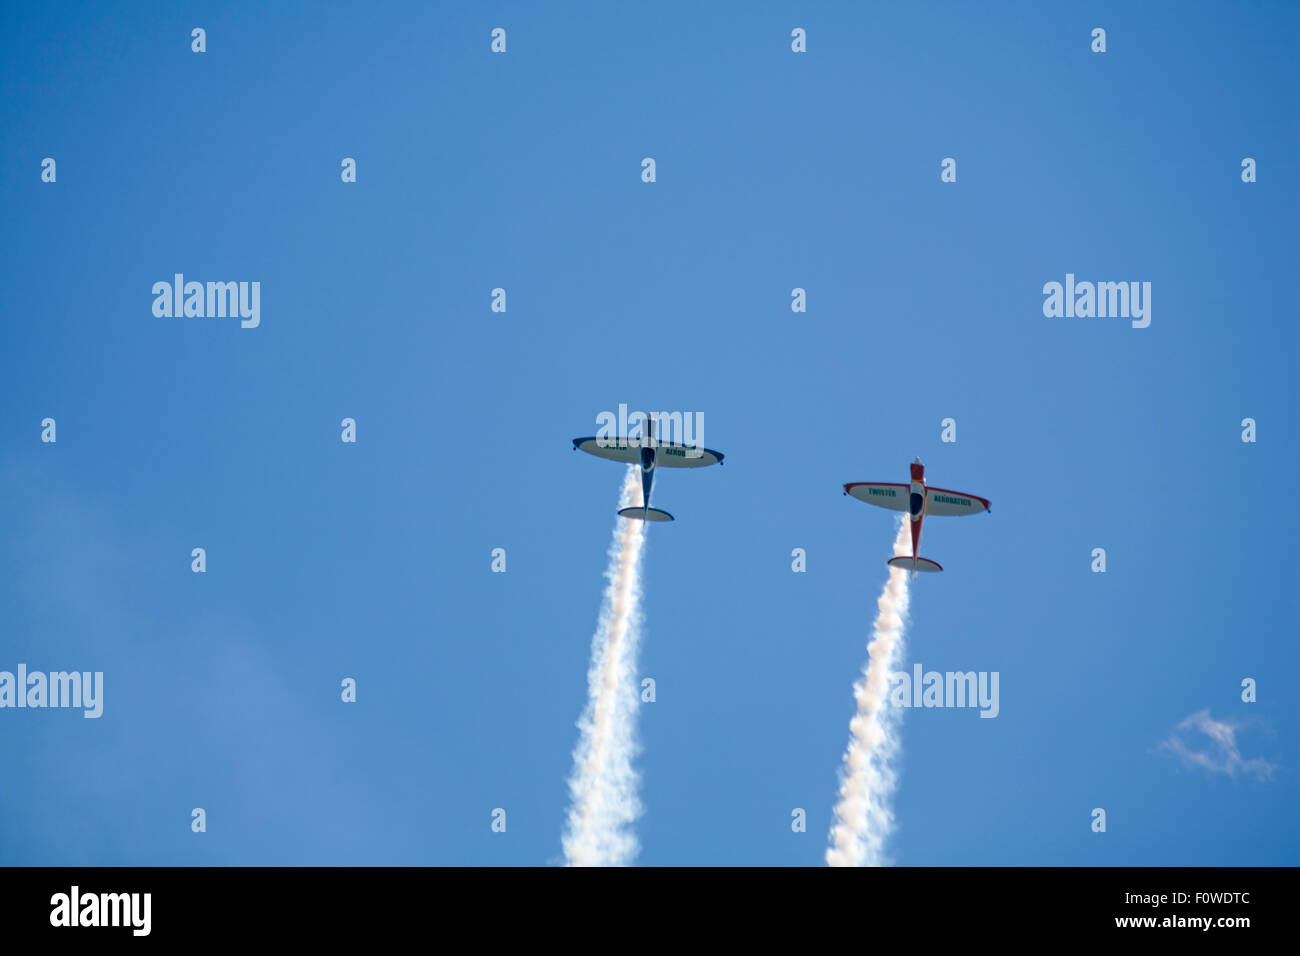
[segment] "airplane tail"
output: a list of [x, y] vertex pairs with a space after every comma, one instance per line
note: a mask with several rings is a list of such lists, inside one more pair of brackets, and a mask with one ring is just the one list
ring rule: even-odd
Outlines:
[[655, 522], [669, 522], [675, 520], [671, 514], [656, 508], [637, 506], [622, 509], [618, 511], [619, 515], [625, 518], [636, 519]]
[[918, 571], [925, 572], [938, 572], [944, 570], [938, 563], [926, 558], [906, 556], [897, 556], [892, 558], [887, 562], [890, 566], [905, 570], [910, 570], [914, 576]]

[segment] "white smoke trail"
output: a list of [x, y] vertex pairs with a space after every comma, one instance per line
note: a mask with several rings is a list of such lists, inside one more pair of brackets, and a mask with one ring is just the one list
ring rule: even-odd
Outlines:
[[[873, 625], [873, 638], [868, 647], [868, 663], [854, 688], [857, 711], [850, 725], [850, 739], [841, 773], [840, 799], [836, 809], [825, 861], [831, 866], [879, 866], [884, 862], [884, 845], [894, 826], [890, 800], [897, 782], [894, 761], [898, 751], [899, 708], [888, 708], [889, 675], [896, 670], [902, 655], [905, 619], [909, 603], [908, 571], [890, 567], [889, 578], [877, 602], [878, 612]], [[903, 515], [894, 544], [894, 555], [911, 555], [909, 516]]]
[[[629, 865], [639, 848], [630, 826], [642, 812], [638, 796], [639, 777], [631, 763], [640, 750], [634, 731], [639, 700], [634, 668], [641, 628], [640, 562], [643, 550], [645, 522], [619, 517], [616, 521], [606, 574], [607, 582], [598, 627], [594, 637], [588, 677], [590, 698], [578, 725], [582, 734], [574, 751], [574, 769], [569, 781], [571, 801], [563, 843], [567, 866]], [[620, 492], [620, 509], [642, 504], [639, 467], [629, 467]]]

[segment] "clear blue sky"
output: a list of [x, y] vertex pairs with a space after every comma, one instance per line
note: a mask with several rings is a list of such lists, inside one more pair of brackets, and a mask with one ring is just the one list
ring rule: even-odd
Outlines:
[[[890, 5], [886, 4], [568, 5], [564, 14], [532, 4], [239, 5], [10, 4], [0, 25], [0, 295], [0, 669], [104, 671], [104, 714], [0, 709], [0, 862], [20, 864], [545, 864], [559, 860], [566, 791], [621, 468], [569, 450], [603, 409], [696, 410], [726, 467], [660, 473], [654, 500], [679, 520], [650, 528], [643, 674], [656, 678], [658, 701], [642, 708], [642, 864], [821, 864], [853, 698], [893, 532], [892, 516], [841, 496], [844, 481], [902, 481], [919, 454], [933, 483], [992, 498], [992, 515], [927, 523], [922, 551], [947, 569], [916, 582], [906, 660], [932, 669], [1000, 672], [1000, 714], [918, 709], [905, 714], [895, 856], [901, 864], [1298, 864], [1297, 769], [1296, 426], [1297, 8], [1287, 4]], [[153, 317], [151, 286], [178, 271], [192, 279], [261, 281], [261, 324]], [[1077, 278], [1152, 282], [1152, 322], [1044, 318], [1042, 284]], [[1275, 765], [1271, 778], [1196, 768], [1161, 747], [1182, 719], [1205, 709], [1235, 729], [1240, 756]], [[491, 28], [507, 29], [508, 53], [489, 53]], [[958, 183], [939, 182], [942, 158], [958, 160]], [[1240, 182], [1242, 157], [1258, 160], [1258, 183]], [[359, 681], [355, 706], [338, 700], [345, 676]], [[340, 182], [341, 158], [357, 159], [358, 183]], [[190, 833], [191, 808], [207, 810], [208, 833]], [[191, 548], [207, 548], [207, 573], [190, 572]], [[808, 30], [808, 53], [790, 52], [792, 28]], [[508, 573], [489, 572], [494, 547], [507, 549]], [[489, 311], [492, 288], [507, 289], [508, 312]], [[342, 418], [358, 421], [357, 444], [340, 442]], [[807, 289], [808, 312], [790, 312], [792, 288]], [[57, 444], [39, 441], [44, 417], [57, 419]], [[1107, 29], [1107, 53], [1089, 52], [1095, 26]], [[808, 811], [808, 833], [790, 832], [794, 807]], [[1090, 573], [1093, 548], [1107, 549], [1107, 573]], [[1107, 833], [1090, 832], [1092, 808], [1106, 808]], [[207, 29], [207, 53], [190, 52], [194, 26]], [[1240, 441], [1242, 418], [1258, 421], [1258, 442]], [[494, 807], [507, 809], [507, 833], [490, 832]], [[57, 183], [39, 181], [45, 156], [57, 160]], [[808, 572], [791, 573], [794, 547], [807, 549]], [[657, 183], [640, 182], [645, 156], [657, 160]], [[946, 417], [957, 420], [957, 443], [939, 442]], [[1239, 699], [1245, 677], [1258, 681], [1257, 703]]]

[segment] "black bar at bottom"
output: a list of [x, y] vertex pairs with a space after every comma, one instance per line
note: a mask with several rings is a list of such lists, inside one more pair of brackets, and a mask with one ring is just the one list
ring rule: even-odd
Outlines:
[[849, 929], [865, 945], [892, 930], [926, 950], [936, 941], [1061, 940], [1131, 937], [1135, 942], [1210, 940], [1218, 945], [1291, 936], [1295, 869], [1175, 868], [894, 868], [857, 871], [770, 869], [626, 869], [613, 873], [552, 869], [320, 868], [0, 868], [0, 922], [6, 941], [85, 944], [153, 939], [179, 944], [284, 940], [335, 947], [349, 942], [376, 943], [408, 939], [413, 931], [450, 944], [468, 930], [484, 946], [518, 935], [537, 944], [585, 938], [595, 924], [618, 934], [609, 941], [732, 939], [758, 938], [768, 944], [788, 935], [805, 943]]

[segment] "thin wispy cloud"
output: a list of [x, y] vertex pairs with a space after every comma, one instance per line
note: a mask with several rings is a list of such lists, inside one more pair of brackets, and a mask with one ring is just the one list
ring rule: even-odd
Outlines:
[[1160, 745], [1160, 749], [1175, 754], [1185, 766], [1198, 767], [1212, 773], [1222, 773], [1235, 778], [1240, 774], [1256, 776], [1260, 780], [1269, 780], [1277, 766], [1262, 758], [1244, 759], [1237, 742], [1236, 732], [1242, 725], [1226, 720], [1213, 719], [1209, 709], [1205, 708], [1186, 717]]

